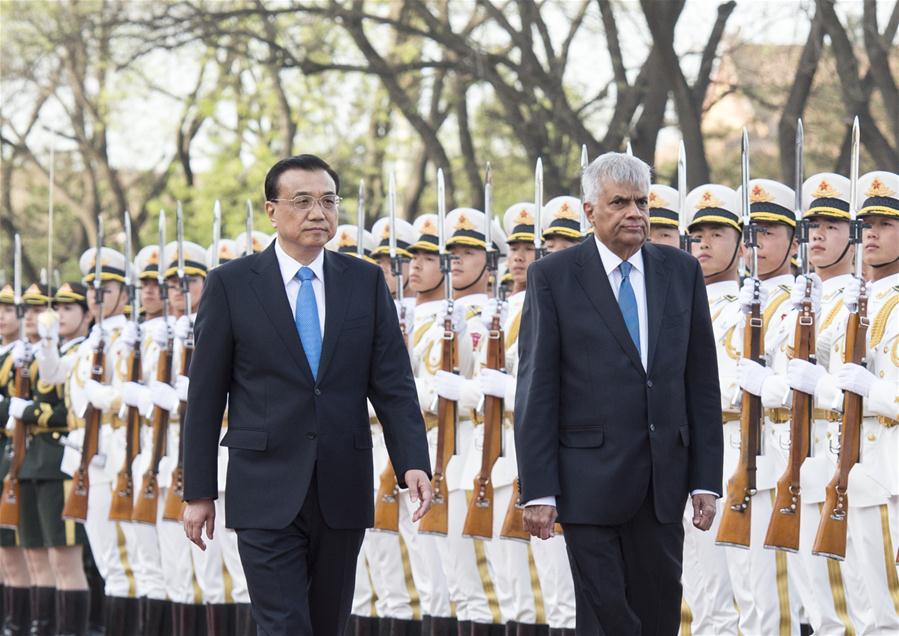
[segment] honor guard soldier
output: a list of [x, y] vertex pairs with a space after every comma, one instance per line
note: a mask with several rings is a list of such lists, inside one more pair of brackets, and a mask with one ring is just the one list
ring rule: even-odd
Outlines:
[[[31, 399], [11, 398], [9, 415], [25, 425], [30, 440], [18, 475], [20, 491], [19, 536], [32, 575], [31, 634], [86, 634], [90, 604], [88, 586], [83, 567], [81, 546], [87, 542], [83, 527], [61, 516], [69, 477], [59, 470], [63, 452], [62, 442], [68, 430], [69, 423], [64, 391], [65, 374], [59, 374], [60, 357], [72, 356], [77, 346], [86, 337], [89, 325], [85, 288], [77, 283], [67, 283], [59, 289], [52, 302], [59, 313], [45, 310], [50, 303], [46, 286], [33, 284], [22, 297], [27, 307], [25, 318], [26, 336], [32, 344], [34, 356], [30, 364]], [[62, 351], [58, 349], [60, 338], [63, 342]]]
[[[408, 536], [410, 527], [402, 534], [381, 531], [376, 521], [375, 528], [367, 530], [362, 548], [368, 564], [373, 590], [376, 596], [375, 605], [378, 616], [383, 619], [382, 628], [398, 634], [410, 633], [412, 622], [421, 620], [421, 610], [414, 580], [408, 565], [408, 545], [402, 535]], [[418, 240], [418, 235], [411, 224], [401, 219], [395, 219], [395, 253], [400, 259], [401, 277], [396, 276], [390, 251], [391, 219], [386, 217], [375, 222], [371, 233], [377, 243], [370, 256], [382, 269], [388, 287], [395, 301], [407, 339], [412, 330], [415, 302], [415, 296], [409, 287], [409, 266], [412, 255], [408, 248]], [[377, 511], [382, 504], [377, 497], [380, 482], [390, 483], [388, 493], [394, 488], [395, 480], [392, 467], [388, 469], [387, 450], [382, 429], [370, 404], [369, 411], [373, 442], [373, 464], [376, 504], [376, 520], [380, 517]], [[391, 515], [396, 515], [397, 531], [403, 522], [403, 514], [391, 507]], [[397, 293], [398, 277], [403, 281], [402, 294]], [[397, 497], [399, 492], [391, 492], [388, 497]]]
[[[849, 208], [850, 182], [845, 176], [822, 172], [809, 178], [803, 184], [802, 206], [804, 222], [808, 224], [807, 257], [815, 274], [797, 276], [791, 299], [793, 309], [785, 324], [788, 333], [796, 333], [796, 326], [809, 288], [811, 307], [814, 314], [814, 349], [808, 361], [794, 355], [803, 346], [791, 336], [774, 351], [771, 367], [773, 373], [765, 382], [764, 405], [781, 414], [778, 419], [793, 418], [790, 410], [795, 399], [794, 390], [815, 396], [815, 379], [829, 367], [833, 340], [845, 327], [848, 315], [843, 299], [843, 290], [851, 281], [853, 254], [850, 238]], [[815, 633], [851, 632], [860, 626], [862, 606], [849, 600], [848, 588], [859, 585], [840, 563], [813, 556], [812, 548], [827, 484], [836, 469], [835, 457], [828, 452], [828, 447], [839, 433], [841, 414], [828, 405], [823, 409], [819, 402], [812, 412], [813, 425], [807, 439], [790, 439], [790, 446], [813, 444], [811, 454], [802, 461], [799, 495], [801, 502], [798, 553], [788, 555], [789, 566], [796, 583], [800, 601]]]
[[[740, 631], [744, 633], [778, 633], [784, 625], [792, 633], [799, 634], [798, 599], [793, 582], [788, 574], [787, 555], [783, 552], [764, 549], [764, 541], [773, 506], [774, 487], [785, 468], [790, 435], [789, 417], [784, 417], [784, 411], [769, 406], [764, 413], [762, 452], [757, 458], [756, 495], [752, 497], [752, 513], [749, 551], [728, 548], [728, 564], [738, 605], [742, 597], [756, 609], [751, 612], [740, 611]], [[794, 280], [791, 270], [790, 258], [797, 250], [793, 189], [777, 182], [764, 179], [749, 180], [750, 220], [758, 229], [758, 277], [761, 282], [760, 292], [766, 367], [743, 357], [738, 366], [738, 380], [742, 390], [765, 399], [763, 386], [772, 372], [770, 366], [776, 350], [785, 344], [790, 332], [785, 320], [792, 308], [790, 301]], [[747, 277], [740, 292], [739, 301], [744, 312], [748, 317], [753, 295], [753, 280]], [[739, 345], [743, 335], [742, 326], [734, 331], [732, 346]], [[737, 189], [738, 199], [743, 193]]]
[[[848, 542], [843, 571], [850, 580], [846, 585], [849, 605], [861, 615], [858, 633], [893, 633], [899, 630], [899, 608], [897, 602], [896, 549], [899, 542], [896, 504], [899, 487], [896, 458], [899, 454], [899, 435], [897, 431], [899, 383], [897, 344], [899, 340], [899, 232], [899, 175], [887, 172], [871, 172], [858, 179], [857, 217], [864, 222], [863, 239], [864, 266], [871, 281], [867, 289], [868, 346], [865, 366], [844, 362], [846, 343], [845, 327], [832, 338], [828, 374], [818, 372], [815, 389], [819, 405], [834, 409], [842, 407], [842, 390], [862, 395], [864, 417], [862, 421], [859, 460], [850, 470], [848, 483]], [[854, 276], [843, 289], [843, 303], [854, 310], [858, 305], [860, 285]], [[828, 449], [835, 461], [840, 446], [838, 438], [832, 437]]]
[[272, 239], [271, 236], [263, 232], [257, 230], [252, 232], [252, 252], [248, 252], [247, 237], [246, 231], [240, 234], [234, 239], [237, 256], [241, 256], [247, 253], [257, 253], [262, 251], [268, 246]]
[[580, 228], [580, 219], [583, 207], [579, 199], [569, 196], [560, 196], [552, 199], [544, 205], [541, 220], [543, 227], [543, 243], [546, 253], [552, 253], [579, 244], [583, 239], [584, 235]]
[[[3, 629], [15, 632], [16, 629], [24, 631], [29, 628], [30, 618], [29, 614], [31, 581], [23, 550], [18, 545], [17, 531], [9, 528], [0, 528], [0, 559], [4, 576], [3, 603]], [[9, 470], [11, 457], [9, 447], [12, 441], [11, 430], [8, 425], [10, 401], [13, 394], [14, 373], [15, 369], [12, 351], [19, 337], [19, 320], [17, 316], [13, 288], [7, 284], [0, 291], [0, 425], [3, 429], [0, 439], [0, 477], [5, 478]]]
[[[121, 386], [126, 382], [130, 347], [120, 338], [127, 320], [123, 311], [129, 298], [125, 288], [125, 260], [122, 254], [110, 248], [90, 248], [81, 257], [79, 262], [84, 284], [91, 288], [87, 293], [88, 306], [95, 323], [87, 339], [78, 346], [66, 388], [74, 430], [69, 434], [61, 465], [62, 471], [73, 476], [82, 468], [82, 453], [74, 449], [84, 449], [86, 416], [99, 415], [99, 424], [97, 454], [92, 457], [88, 468], [89, 484], [86, 519], [84, 525], [96, 565], [104, 580], [105, 594], [105, 625], [109, 632], [134, 633], [139, 627], [138, 590], [129, 557], [133, 552], [127, 549], [123, 525], [109, 519], [112, 491], [111, 483], [124, 458], [125, 436], [119, 412], [121, 405]], [[99, 381], [93, 378], [95, 356], [101, 363], [103, 373]], [[92, 287], [98, 271], [100, 280], [98, 294]]]
[[[488, 334], [482, 318], [489, 304], [487, 294], [489, 276], [486, 249], [486, 217], [482, 211], [469, 208], [458, 208], [447, 214], [445, 222], [446, 247], [452, 255], [452, 283], [455, 304], [460, 305], [464, 314], [464, 334], [458, 337], [459, 375], [440, 370], [436, 375], [435, 389], [439, 397], [457, 403], [458, 419], [455, 454], [446, 466], [446, 485], [449, 491], [448, 516], [448, 535], [440, 544], [443, 567], [448, 580], [451, 600], [455, 602], [461, 633], [482, 633], [490, 623], [500, 623], [501, 613], [496, 598], [496, 587], [488, 568], [477, 567], [486, 558], [485, 541], [464, 536], [462, 530], [468, 508], [469, 491], [480, 468], [482, 455], [483, 423], [478, 413], [481, 397], [478, 378]], [[493, 249], [505, 254], [505, 240], [499, 224], [494, 220], [492, 229]]]
[[[736, 191], [723, 185], [705, 184], [694, 189], [685, 198], [685, 212], [691, 220], [688, 228], [691, 238], [691, 252], [699, 260], [703, 273], [717, 348], [718, 371], [722, 401], [721, 407], [724, 430], [724, 475], [732, 474], [737, 464], [740, 439], [740, 415], [734, 399], [739, 393], [736, 368], [742, 352], [732, 347], [732, 339], [743, 319], [737, 299], [739, 288], [738, 264], [741, 247], [742, 225], [738, 214], [740, 206]], [[683, 576], [684, 600], [690, 610], [691, 622], [681, 626], [696, 634], [724, 634], [737, 632], [738, 614], [733, 602], [735, 594], [732, 588], [726, 558], [730, 554], [714, 543], [721, 517], [717, 514], [708, 532], [702, 532], [693, 527], [693, 505], [687, 504], [684, 517], [684, 567]], [[751, 612], [749, 593], [737, 597], [741, 612]], [[653, 191], [650, 195], [651, 216]], [[673, 193], [676, 202], [677, 192], [669, 188]], [[719, 500], [719, 511], [724, 502]], [[724, 483], [719, 492], [724, 493]]]
[[650, 229], [650, 240], [655, 243], [668, 245], [676, 248], [680, 248], [679, 215], [680, 211], [677, 204], [678, 200], [678, 192], [674, 188], [659, 184], [654, 184], [650, 186], [649, 201]]
[[[238, 251], [236, 241], [229, 239], [220, 239], [218, 246], [218, 264], [221, 265], [240, 256], [241, 252]], [[215, 245], [210, 245], [206, 251], [206, 262], [211, 266], [215, 263]]]

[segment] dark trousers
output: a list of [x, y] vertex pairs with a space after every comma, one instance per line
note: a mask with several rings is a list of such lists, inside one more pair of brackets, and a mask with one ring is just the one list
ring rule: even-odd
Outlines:
[[675, 636], [679, 629], [682, 592], [681, 581], [684, 530], [682, 523], [662, 524], [656, 518], [650, 493], [633, 519], [617, 526], [562, 524], [575, 586], [577, 605], [577, 634], [585, 636], [624, 636], [631, 635], [654, 636]]
[[364, 529], [337, 530], [327, 527], [322, 517], [317, 491], [317, 484], [314, 478], [300, 513], [288, 527], [279, 530], [237, 529], [238, 546], [249, 589], [253, 614], [260, 636], [333, 636], [343, 633], [351, 608], [357, 558], [364, 534]]

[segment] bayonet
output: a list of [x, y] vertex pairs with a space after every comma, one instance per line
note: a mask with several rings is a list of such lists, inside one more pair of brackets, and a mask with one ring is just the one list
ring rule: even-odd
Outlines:
[[100, 332], [102, 336], [104, 294], [105, 290], [102, 286], [101, 276], [102, 274], [102, 250], [105, 237], [103, 218], [99, 215], [97, 218], [97, 243], [95, 255], [93, 289], [94, 287], [94, 303], [99, 306], [97, 319], [97, 323], [100, 328]]
[[543, 169], [542, 158], [538, 157], [535, 169], [535, 184], [534, 188], [535, 204], [535, 229], [534, 233], [535, 259], [539, 259], [542, 255], [542, 231], [543, 195]]
[[138, 312], [139, 314], [137, 287], [132, 258], [132, 252], [131, 223], [130, 216], [127, 209], [124, 214], [124, 227], [125, 239], [124, 248], [126, 288], [131, 308], [131, 322], [138, 323]]
[[688, 224], [687, 221], [686, 198], [687, 194], [687, 166], [685, 146], [682, 139], [679, 145], [677, 176], [678, 176], [678, 214], [680, 241], [681, 249], [685, 251], [690, 252], [691, 241], [687, 229]]
[[365, 209], [366, 197], [364, 180], [360, 179], [358, 191], [357, 206], [357, 243], [356, 247], [357, 255], [360, 258], [364, 256], [364, 241]]
[[251, 200], [247, 199], [246, 204], [246, 218], [245, 222], [246, 242], [244, 252], [245, 256], [253, 253], [253, 208]]
[[184, 242], [183, 211], [182, 206], [178, 200], [176, 210], [176, 230], [177, 252], [177, 265], [176, 272], [181, 288], [183, 298], [185, 315], [190, 318], [192, 311], [188, 280], [186, 276], [185, 267]]
[[[581, 145], [580, 168], [580, 178], [579, 182], [580, 188], [581, 207], [580, 218], [580, 228], [582, 233], [585, 234], [588, 228], [588, 224], [584, 207], [586, 200], [586, 196], [583, 181], [583, 177], [589, 164], [588, 153], [586, 144]], [[535, 228], [535, 233], [541, 229], [539, 228]]]
[[[47, 272], [49, 277], [53, 270], [53, 248], [54, 226], [54, 191], [55, 169], [55, 141], [51, 146], [49, 176], [48, 197], [48, 237], [47, 260]], [[48, 308], [52, 307], [52, 301], [53, 293], [48, 279], [47, 287], [48, 299]]]
[[221, 205], [219, 200], [216, 200], [214, 204], [213, 217], [213, 249], [211, 267], [212, 268], [218, 267], [220, 263], [220, 253], [219, 255], [221, 236]]

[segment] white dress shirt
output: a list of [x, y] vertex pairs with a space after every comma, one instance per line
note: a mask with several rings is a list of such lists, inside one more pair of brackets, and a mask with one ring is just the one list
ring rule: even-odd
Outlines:
[[[291, 312], [291, 317], [295, 320], [297, 298], [300, 288], [300, 282], [296, 275], [304, 265], [293, 258], [281, 247], [279, 238], [275, 242], [275, 251]], [[325, 293], [323, 264], [324, 266], [324, 249], [322, 249], [314, 260], [307, 267], [313, 271], [315, 277], [311, 280], [317, 307], [321, 333], [323, 339], [325, 326]]]
[[[649, 339], [648, 332], [648, 316], [645, 277], [645, 268], [641, 248], [627, 260], [632, 266], [628, 278], [634, 293], [637, 305], [640, 337], [640, 356], [643, 367], [647, 370], [648, 360]], [[597, 236], [593, 236], [614, 296], [617, 302], [622, 277], [619, 267], [623, 260], [602, 243]], [[525, 507], [540, 505], [556, 506], [556, 496], [551, 496], [537, 498], [525, 503]], [[705, 490], [693, 490], [690, 495], [703, 494], [718, 494]]]

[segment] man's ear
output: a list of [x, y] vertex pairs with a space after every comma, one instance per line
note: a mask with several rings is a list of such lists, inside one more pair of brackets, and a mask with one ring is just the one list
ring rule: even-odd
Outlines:
[[265, 201], [264, 208], [270, 222], [273, 227], [277, 228], [277, 223], [274, 218], [274, 214], [275, 208], [274, 204], [270, 201]]
[[586, 219], [590, 222], [590, 224], [595, 226], [593, 219], [593, 213], [594, 209], [592, 203], [584, 201], [583, 207], [585, 214]]

